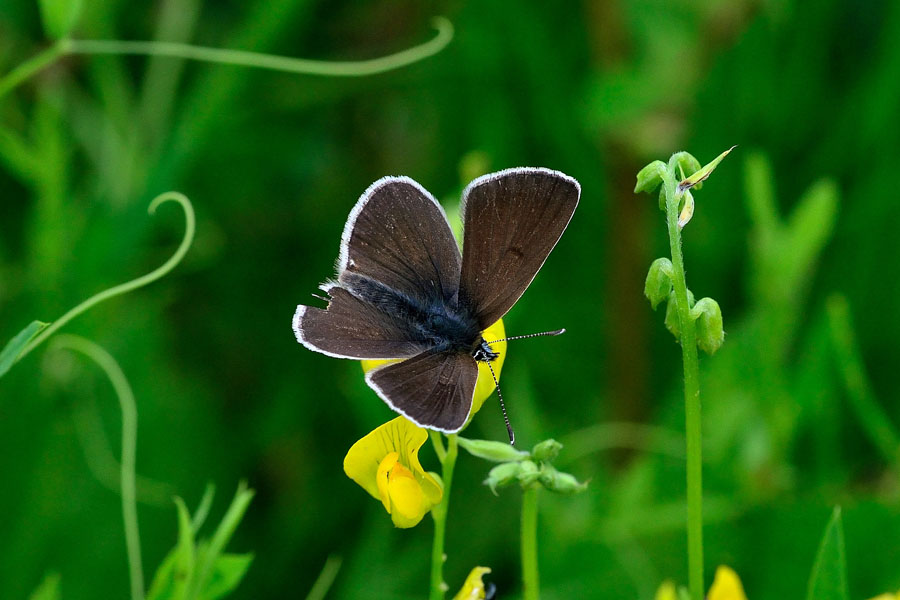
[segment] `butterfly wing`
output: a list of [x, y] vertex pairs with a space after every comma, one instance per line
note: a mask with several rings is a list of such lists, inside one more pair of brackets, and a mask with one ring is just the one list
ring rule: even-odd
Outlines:
[[327, 310], [299, 305], [292, 321], [296, 337], [307, 348], [334, 357], [357, 359], [373, 359], [408, 358], [431, 347], [416, 329], [414, 321], [419, 309], [441, 303], [455, 305], [458, 286], [461, 256], [445, 214], [435, 199], [415, 181], [406, 177], [385, 177], [372, 184], [360, 198], [350, 214], [342, 236], [336, 281], [321, 286], [331, 297]]
[[478, 370], [475, 360], [469, 354], [454, 352], [441, 352], [430, 350], [408, 359], [371, 370], [366, 374], [366, 381], [389, 406], [420, 426], [454, 434], [464, 426], [471, 411]]
[[461, 256], [445, 213], [434, 197], [409, 177], [385, 177], [372, 184], [361, 197], [352, 211], [343, 232], [338, 267], [338, 281], [345, 287], [353, 288], [353, 276], [373, 280], [388, 288], [422, 303], [444, 300], [455, 303], [459, 280]]
[[556, 171], [539, 168], [517, 168], [490, 174], [475, 180], [464, 190], [461, 208], [464, 225], [464, 241], [459, 296], [459, 305], [469, 307], [483, 330], [500, 319], [518, 300], [530, 284], [565, 230], [579, 201], [580, 187], [575, 179]]

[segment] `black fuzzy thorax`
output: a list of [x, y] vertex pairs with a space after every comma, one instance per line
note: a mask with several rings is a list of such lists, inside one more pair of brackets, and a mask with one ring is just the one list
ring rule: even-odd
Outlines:
[[483, 354], [485, 345], [477, 319], [467, 307], [459, 304], [457, 294], [446, 298], [438, 289], [427, 298], [413, 296], [396, 290], [366, 276], [346, 271], [340, 276], [339, 282], [342, 287], [359, 299], [376, 307], [390, 317], [416, 341], [436, 351], [463, 352], [474, 356]]

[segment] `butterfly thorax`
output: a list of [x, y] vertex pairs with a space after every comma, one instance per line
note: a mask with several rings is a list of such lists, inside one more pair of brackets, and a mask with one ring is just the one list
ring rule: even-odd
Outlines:
[[339, 278], [340, 285], [356, 297], [375, 306], [388, 315], [399, 325], [408, 331], [411, 337], [432, 349], [440, 351], [464, 352], [479, 360], [493, 360], [497, 355], [490, 350], [481, 335], [478, 321], [466, 307], [458, 304], [456, 296], [447, 297], [436, 291], [427, 298], [407, 294], [393, 289], [380, 282], [357, 273], [346, 271]]

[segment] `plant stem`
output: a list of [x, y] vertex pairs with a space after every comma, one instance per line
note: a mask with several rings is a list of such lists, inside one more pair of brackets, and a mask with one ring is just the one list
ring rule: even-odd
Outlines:
[[538, 560], [537, 551], [538, 492], [539, 486], [531, 486], [523, 492], [521, 520], [521, 551], [523, 594], [523, 600], [538, 600], [540, 595]]
[[57, 42], [19, 65], [5, 75], [0, 78], [0, 98], [23, 82], [54, 62], [60, 57], [66, 53], [61, 42]]
[[447, 515], [454, 468], [458, 453], [458, 442], [456, 434], [448, 434], [446, 453], [441, 460], [442, 466], [443, 494], [441, 501], [432, 511], [435, 527], [432, 551], [430, 593], [429, 600], [443, 600], [447, 587], [443, 579], [443, 565], [445, 561], [444, 546]]
[[666, 190], [666, 213], [673, 270], [672, 280], [681, 334], [681, 345], [683, 357], [686, 427], [687, 481], [687, 531], [689, 586], [691, 600], [702, 600], [704, 596], [702, 510], [702, 448], [698, 350], [695, 323], [690, 313], [691, 309], [688, 298], [682, 250], [681, 232], [678, 225], [679, 201], [676, 195], [676, 177], [674, 165], [670, 163], [668, 176], [664, 183]]

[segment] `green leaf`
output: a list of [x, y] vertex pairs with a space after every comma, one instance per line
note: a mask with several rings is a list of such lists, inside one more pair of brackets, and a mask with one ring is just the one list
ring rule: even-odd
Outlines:
[[60, 600], [61, 596], [60, 587], [60, 575], [54, 572], [46, 573], [44, 578], [37, 588], [32, 593], [29, 597], [29, 600]]
[[200, 600], [214, 600], [227, 595], [237, 587], [245, 575], [253, 559], [253, 554], [223, 554], [216, 560], [210, 577], [200, 594]]
[[817, 554], [810, 578], [807, 596], [807, 600], [848, 600], [845, 546], [840, 507], [836, 507], [827, 526]]
[[719, 349], [724, 341], [723, 319], [720, 307], [715, 300], [707, 297], [699, 300], [691, 309], [691, 315], [696, 321], [697, 344], [702, 350], [711, 355]]
[[661, 184], [666, 173], [666, 165], [662, 161], [656, 160], [644, 167], [637, 175], [637, 180], [634, 193], [646, 192], [650, 193]]
[[178, 516], [178, 541], [176, 546], [165, 558], [156, 572], [146, 600], [181, 600], [185, 598], [190, 583], [194, 576], [195, 550], [191, 518], [182, 499], [175, 497]]
[[38, 0], [41, 17], [45, 33], [52, 39], [60, 39], [68, 36], [77, 23], [82, 12], [83, 0]]
[[494, 462], [507, 462], [520, 461], [529, 458], [529, 453], [524, 451], [518, 450], [513, 447], [508, 443], [488, 440], [474, 440], [458, 437], [459, 445], [472, 455], [479, 458]]
[[699, 190], [702, 182], [706, 180], [718, 165], [736, 146], [735, 145], [722, 153], [711, 162], [694, 172], [688, 177], [681, 181], [678, 185], [678, 190], [683, 191], [695, 187]]
[[33, 321], [9, 341], [0, 353], [0, 377], [2, 377], [12, 366], [22, 351], [33, 338], [50, 324], [38, 321]]
[[673, 288], [672, 280], [673, 272], [673, 266], [671, 262], [668, 258], [658, 258], [651, 265], [645, 283], [644, 293], [650, 302], [654, 311], [662, 301], [668, 298]]

